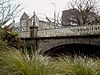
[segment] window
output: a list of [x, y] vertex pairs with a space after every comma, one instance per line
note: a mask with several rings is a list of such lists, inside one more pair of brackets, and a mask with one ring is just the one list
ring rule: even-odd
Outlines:
[[26, 20], [22, 20], [21, 24], [22, 26], [26, 26], [27, 22]]
[[26, 27], [22, 27], [22, 31], [26, 31]]

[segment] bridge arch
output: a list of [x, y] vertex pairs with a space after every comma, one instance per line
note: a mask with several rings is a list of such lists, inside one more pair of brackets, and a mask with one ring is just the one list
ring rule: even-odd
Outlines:
[[100, 46], [92, 44], [84, 43], [72, 43], [68, 44], [65, 44], [53, 47], [52, 48], [47, 50], [43, 52], [43, 54], [55, 57], [55, 56], [64, 55], [68, 55], [72, 56], [77, 55], [83, 56], [86, 55], [84, 56], [94, 57], [95, 56], [100, 57]]
[[[39, 45], [39, 50], [42, 54], [43, 53], [46, 51], [58, 46], [68, 44], [88, 44], [100, 46], [100, 39], [96, 38], [97, 39], [91, 38], [92, 39], [88, 38], [73, 38], [75, 39], [71, 38], [73, 39], [56, 39], [44, 40], [44, 43], [42, 39], [42, 43], [40, 42], [41, 45]], [[46, 41], [47, 41], [47, 42], [46, 43]]]

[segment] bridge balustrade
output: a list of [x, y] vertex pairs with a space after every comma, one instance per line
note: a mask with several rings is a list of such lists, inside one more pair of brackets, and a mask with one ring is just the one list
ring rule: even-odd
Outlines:
[[37, 37], [46, 37], [59, 36], [69, 36], [82, 35], [87, 35], [100, 34], [100, 25], [93, 25], [89, 26], [79, 26], [75, 27], [63, 28], [56, 29], [46, 30], [41, 30], [37, 32]]

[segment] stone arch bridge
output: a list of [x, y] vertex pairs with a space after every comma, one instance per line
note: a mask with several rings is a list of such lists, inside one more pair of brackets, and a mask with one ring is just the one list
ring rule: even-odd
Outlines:
[[[90, 47], [95, 46], [99, 47], [100, 46], [100, 25], [94, 25], [90, 26], [80, 26], [74, 27], [62, 28], [58, 29], [44, 30], [39, 31], [38, 32], [37, 27], [32, 27], [30, 28], [31, 30], [30, 36], [26, 36], [26, 38], [21, 38], [24, 39], [29, 42], [33, 45], [34, 45], [37, 50], [42, 53], [46, 52], [47, 51], [56, 47], [62, 46], [63, 45], [76, 44], [93, 45]], [[100, 48], [97, 48], [99, 49], [100, 49]], [[33, 32], [35, 33], [32, 33]]]

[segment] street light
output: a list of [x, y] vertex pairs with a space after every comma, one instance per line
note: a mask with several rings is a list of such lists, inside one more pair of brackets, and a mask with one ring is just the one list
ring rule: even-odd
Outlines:
[[33, 17], [34, 15], [32, 22], [33, 20], [32, 24], [33, 22], [33, 26], [35, 26], [35, 19], [36, 21], [35, 17], [36, 15], [34, 11], [33, 13]]
[[56, 28], [56, 6], [54, 2], [51, 3], [54, 5], [54, 28]]

